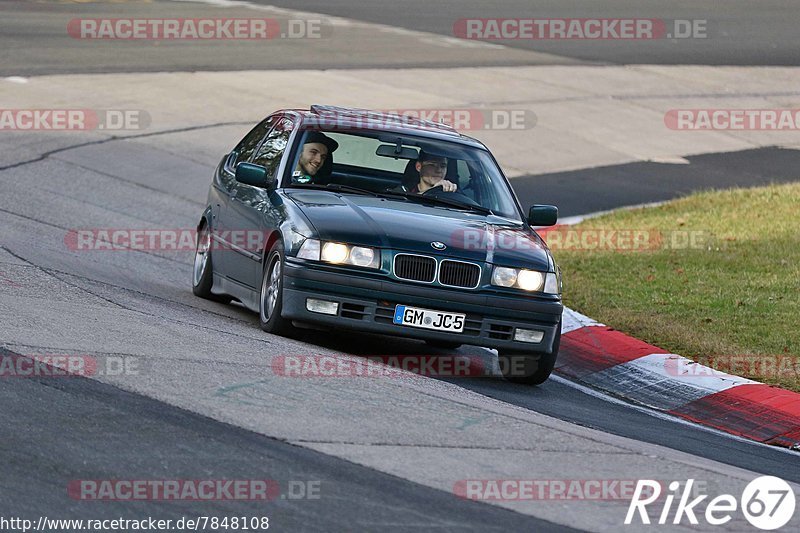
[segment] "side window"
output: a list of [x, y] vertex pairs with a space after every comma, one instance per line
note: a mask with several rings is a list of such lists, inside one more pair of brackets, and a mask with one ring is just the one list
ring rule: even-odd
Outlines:
[[292, 131], [293, 125], [291, 120], [284, 118], [279, 121], [269, 133], [264, 141], [259, 148], [252, 162], [266, 168], [268, 177], [274, 176], [280, 163], [281, 158], [287, 146], [289, 137]]
[[481, 205], [485, 207], [495, 208], [493, 206], [486, 203], [488, 200], [487, 196], [488, 194], [485, 179], [480, 169], [480, 163], [476, 161], [462, 161], [467, 170], [464, 175], [467, 176], [462, 192], [466, 194]]
[[275, 117], [268, 117], [254, 128], [239, 144], [235, 149], [238, 154], [232, 166], [235, 167], [239, 162], [248, 162], [261, 141], [264, 137], [274, 121]]
[[460, 177], [465, 178], [471, 178], [471, 175], [469, 167], [466, 161], [459, 159], [457, 162], [457, 172]]

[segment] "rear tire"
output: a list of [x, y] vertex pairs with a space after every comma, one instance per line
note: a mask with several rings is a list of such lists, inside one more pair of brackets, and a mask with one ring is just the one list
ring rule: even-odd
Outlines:
[[263, 272], [259, 297], [259, 315], [261, 328], [266, 332], [279, 335], [286, 335], [293, 332], [294, 328], [289, 320], [285, 319], [281, 316], [282, 310], [284, 254], [284, 246], [282, 241], [279, 237], [268, 253]]
[[197, 240], [196, 251], [193, 266], [193, 285], [192, 289], [194, 295], [206, 299], [223, 303], [228, 303], [233, 299], [229, 296], [213, 294], [211, 290], [213, 285], [213, 274], [211, 234], [208, 224], [205, 221], [197, 235]]
[[554, 340], [552, 354], [531, 354], [509, 351], [499, 351], [499, 357], [500, 369], [505, 379], [510, 382], [528, 385], [538, 385], [544, 383], [550, 376], [554, 368], [560, 346], [561, 330], [561, 324], [559, 323], [557, 334]]

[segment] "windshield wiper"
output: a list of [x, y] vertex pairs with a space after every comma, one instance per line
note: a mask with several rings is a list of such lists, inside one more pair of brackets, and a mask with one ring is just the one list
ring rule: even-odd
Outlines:
[[475, 204], [466, 203], [451, 199], [448, 199], [436, 196], [428, 196], [412, 193], [399, 193], [409, 199], [415, 199], [421, 202], [428, 202], [450, 207], [475, 211], [480, 213], [489, 215], [493, 213], [491, 209]]
[[[408, 194], [403, 192], [389, 190], [381, 191], [379, 192], [341, 184], [329, 184], [321, 188], [343, 192], [348, 192], [368, 194], [380, 198], [403, 199], [409, 198]], [[418, 196], [417, 194], [412, 196]]]
[[347, 185], [333, 183], [325, 185], [325, 189], [333, 190], [339, 192], [349, 192], [359, 194], [365, 194], [377, 197], [379, 197], [379, 194], [371, 190]]
[[460, 209], [470, 210], [489, 215], [494, 214], [491, 210], [480, 205], [467, 203], [435, 196], [428, 196], [412, 193], [388, 190], [379, 192], [352, 186], [334, 183], [325, 185], [309, 183], [310, 184], [294, 184], [293, 187], [300, 188], [310, 188], [324, 190], [331, 190], [339, 192], [348, 192], [358, 194], [364, 194], [376, 197], [403, 199], [413, 200], [422, 203], [427, 202]]
[[379, 193], [366, 189], [345, 185], [332, 183], [326, 185], [310, 183], [306, 184], [293, 184], [292, 188], [306, 188], [322, 190], [330, 190], [340, 192], [349, 192], [359, 194], [364, 194], [379, 197]]

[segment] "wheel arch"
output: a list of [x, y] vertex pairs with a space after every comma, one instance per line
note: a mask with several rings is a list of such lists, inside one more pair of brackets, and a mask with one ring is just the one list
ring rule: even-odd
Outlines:
[[[262, 251], [262, 257], [261, 259], [262, 269], [265, 268], [266, 263], [269, 252], [275, 243], [279, 239], [283, 239], [282, 233], [276, 229], [271, 232], [267, 239], [265, 243], [264, 249]], [[284, 250], [285, 248], [285, 242], [284, 244]]]
[[196, 230], [198, 233], [206, 224], [211, 228], [212, 211], [209, 205], [204, 211], [200, 218], [199, 222], [197, 223]]

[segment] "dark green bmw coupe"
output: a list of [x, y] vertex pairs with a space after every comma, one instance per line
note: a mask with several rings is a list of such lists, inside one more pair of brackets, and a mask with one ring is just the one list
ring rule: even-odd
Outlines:
[[546, 381], [554, 366], [559, 349], [562, 309], [560, 272], [544, 242], [531, 227], [556, 224], [557, 208], [534, 204], [526, 215], [493, 156], [483, 144], [442, 124], [365, 110], [313, 105], [309, 110], [281, 110], [264, 119], [218, 164], [209, 192], [208, 204], [199, 220], [197, 249], [193, 272], [193, 291], [197, 296], [224, 301], [236, 300], [259, 314], [263, 330], [283, 335], [302, 325], [324, 326], [421, 339], [435, 346], [453, 348], [465, 343], [497, 349], [504, 376], [513, 381], [536, 384]]

